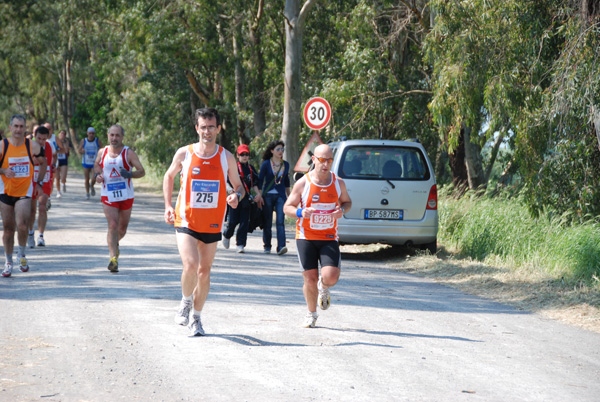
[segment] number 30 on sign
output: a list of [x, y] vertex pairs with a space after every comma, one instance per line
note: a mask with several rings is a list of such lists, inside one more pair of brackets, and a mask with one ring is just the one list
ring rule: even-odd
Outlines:
[[328, 124], [331, 117], [331, 108], [328, 102], [324, 98], [316, 97], [309, 100], [305, 106], [303, 116], [304, 116], [304, 120], [307, 126], [314, 130], [319, 130], [323, 128]]

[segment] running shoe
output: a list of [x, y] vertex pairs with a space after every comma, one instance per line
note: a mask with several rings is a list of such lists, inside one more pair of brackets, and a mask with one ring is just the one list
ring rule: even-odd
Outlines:
[[34, 248], [35, 246], [35, 241], [34, 234], [30, 234], [28, 235], [27, 246], [30, 248]]
[[229, 249], [230, 245], [230, 239], [225, 237], [224, 236], [222, 242], [225, 249]]
[[39, 236], [37, 242], [37, 246], [40, 247], [45, 247], [45, 241], [43, 237], [41, 236]]
[[244, 246], [240, 245], [238, 246], [237, 247], [237, 253], [245, 253]]
[[323, 289], [322, 286], [322, 279], [323, 278], [319, 277], [318, 286], [318, 303], [319, 307], [323, 310], [327, 310], [330, 307], [331, 301], [329, 289]]
[[48, 211], [50, 210], [52, 205], [51, 202], [50, 197], [47, 201], [46, 206], [46, 210]]
[[202, 326], [200, 316], [194, 315], [193, 314], [192, 319], [192, 320], [188, 327], [190, 330], [190, 336], [204, 336], [205, 332]]
[[176, 314], [174, 319], [176, 324], [181, 325], [188, 325], [190, 312], [192, 309], [193, 305], [191, 301], [187, 301], [182, 299], [178, 310]]
[[2, 274], [3, 277], [10, 277], [12, 273], [12, 270], [13, 268], [11, 263], [6, 262]]
[[88, 200], [90, 199], [90, 195], [91, 194], [87, 193], [85, 199]]
[[316, 322], [318, 317], [317, 313], [308, 312], [305, 317], [302, 326], [305, 328], [313, 328], [316, 326]]
[[278, 250], [277, 254], [279, 255], [283, 255], [283, 254], [287, 253], [288, 250], [286, 246], [284, 246], [284, 247], [279, 250]]
[[108, 266], [108, 270], [114, 273], [119, 272], [118, 267], [117, 257], [112, 257], [109, 262]]
[[20, 270], [23, 272], [28, 272], [29, 270], [28, 262], [25, 256], [21, 256], [23, 257], [20, 257]]
[[57, 198], [62, 198], [62, 195], [60, 191], [57, 191]]
[[269, 249], [264, 249], [263, 253], [264, 252], [266, 254], [270, 254], [271, 252], [271, 250]]
[[91, 189], [91, 196], [95, 196], [96, 194], [96, 192], [93, 186]]

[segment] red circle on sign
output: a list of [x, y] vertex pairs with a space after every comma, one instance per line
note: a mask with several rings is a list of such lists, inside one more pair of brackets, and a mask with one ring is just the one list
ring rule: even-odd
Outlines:
[[316, 97], [309, 100], [305, 106], [303, 115], [305, 123], [309, 127], [314, 130], [319, 130], [325, 127], [329, 123], [331, 116], [331, 108], [328, 102], [324, 98]]

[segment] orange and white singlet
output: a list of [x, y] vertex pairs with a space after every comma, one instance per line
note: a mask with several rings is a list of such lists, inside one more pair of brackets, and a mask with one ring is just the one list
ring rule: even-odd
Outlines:
[[181, 185], [175, 210], [175, 217], [174, 226], [187, 228], [198, 233], [221, 233], [227, 205], [226, 199], [227, 197], [226, 180], [228, 169], [227, 157], [223, 148], [217, 145], [217, 151], [210, 157], [202, 157], [195, 153], [192, 144], [187, 148], [181, 171]]
[[[42, 181], [45, 185], [45, 183], [51, 182], [52, 176], [51, 170], [53, 154], [52, 153], [52, 148], [49, 142], [46, 142], [43, 149], [46, 157], [47, 163], [47, 167], [45, 175]], [[33, 181], [38, 183], [39, 169], [39, 165], [34, 165], [34, 172]]]
[[123, 201], [134, 198], [133, 180], [130, 178], [125, 178], [121, 176], [120, 169], [123, 168], [131, 172], [132, 168], [127, 162], [127, 153], [129, 148], [126, 145], [116, 158], [111, 158], [109, 151], [109, 146], [106, 146], [102, 152], [102, 157], [100, 162], [100, 166], [103, 171], [103, 183], [101, 193], [101, 197], [107, 197], [110, 203]]
[[13, 197], [31, 197], [33, 192], [33, 180], [34, 164], [31, 155], [29, 138], [25, 140], [21, 146], [15, 147], [7, 140], [4, 141], [4, 151], [0, 167], [5, 169], [10, 168], [15, 173], [14, 177], [9, 179], [4, 175], [1, 176], [0, 187], [0, 193]]
[[317, 240], [338, 240], [337, 221], [332, 214], [338, 204], [339, 197], [341, 193], [340, 186], [335, 174], [331, 173], [331, 182], [327, 185], [321, 186], [312, 182], [310, 178], [310, 174], [305, 175], [306, 181], [301, 197], [301, 208], [313, 207], [317, 210], [311, 214], [310, 219], [298, 218], [296, 225], [296, 239]]

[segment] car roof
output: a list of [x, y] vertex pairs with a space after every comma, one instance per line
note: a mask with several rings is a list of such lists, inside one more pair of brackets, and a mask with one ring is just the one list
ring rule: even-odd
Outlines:
[[337, 141], [327, 144], [332, 147], [349, 146], [365, 145], [386, 146], [396, 146], [413, 147], [417, 148], [424, 149], [423, 145], [419, 142], [412, 140], [388, 140], [366, 139], [357, 139], [353, 140]]

